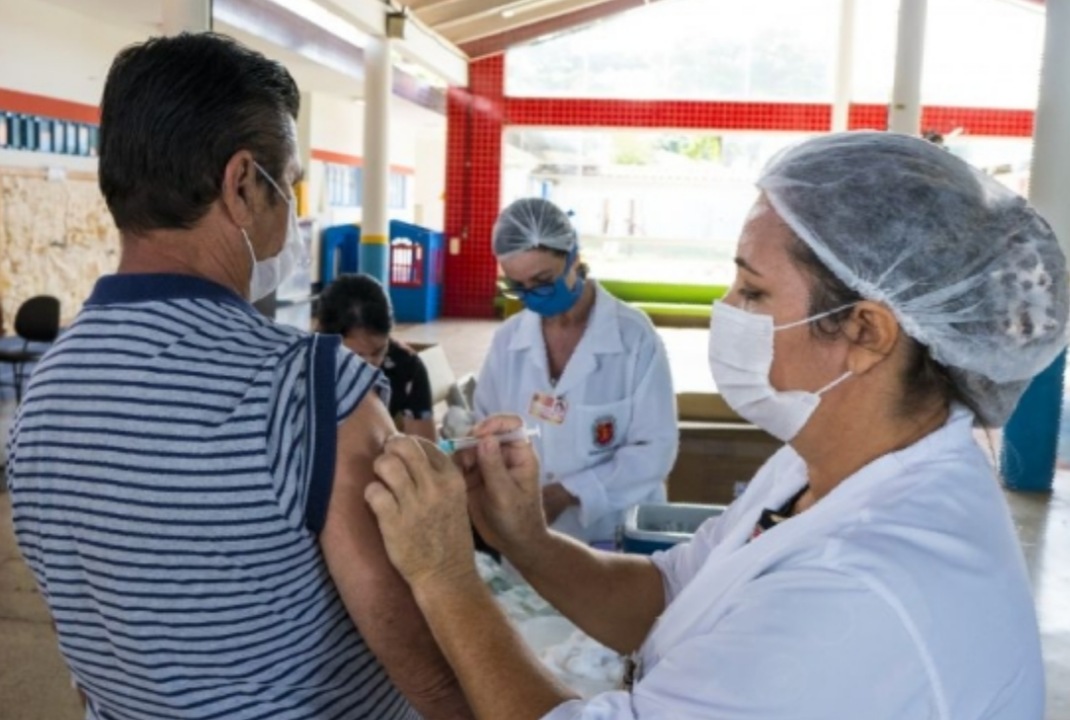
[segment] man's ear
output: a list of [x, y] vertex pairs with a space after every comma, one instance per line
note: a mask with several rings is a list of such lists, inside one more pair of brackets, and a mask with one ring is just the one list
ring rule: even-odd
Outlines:
[[902, 332], [897, 319], [894, 314], [885, 304], [869, 301], [863, 301], [854, 306], [851, 316], [844, 327], [844, 331], [850, 341], [847, 360], [848, 369], [857, 376], [866, 373], [891, 355], [899, 340]]
[[233, 155], [225, 166], [220, 199], [227, 214], [238, 228], [248, 228], [252, 223], [258, 201], [256, 189], [257, 172], [255, 162], [250, 151], [242, 150]]

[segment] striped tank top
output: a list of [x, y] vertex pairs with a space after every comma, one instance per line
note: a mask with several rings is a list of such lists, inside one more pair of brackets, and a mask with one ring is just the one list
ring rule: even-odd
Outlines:
[[79, 316], [37, 366], [10, 436], [7, 471], [18, 543], [56, 622], [61, 652], [88, 701], [87, 718], [105, 720], [180, 718], [254, 719], [417, 718], [362, 639], [334, 587], [316, 540], [330, 493], [337, 424], [350, 415], [368, 391], [383, 392], [381, 374], [338, 345], [338, 337], [314, 336], [270, 322], [234, 293], [206, 280], [176, 275], [119, 275], [102, 278]]

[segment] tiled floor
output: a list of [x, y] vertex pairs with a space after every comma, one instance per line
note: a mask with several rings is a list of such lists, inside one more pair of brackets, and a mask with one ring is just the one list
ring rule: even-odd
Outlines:
[[[79, 720], [82, 716], [77, 700], [69, 686], [67, 673], [57, 650], [46, 610], [36, 590], [32, 577], [18, 555], [11, 530], [9, 497], [0, 493], [0, 720]], [[1007, 493], [1035, 589], [1047, 668], [1048, 700], [1047, 720], [1070, 719], [1070, 472], [1060, 472], [1052, 495]], [[397, 333], [401, 339], [419, 343], [434, 342], [443, 344], [456, 375], [478, 371], [494, 330], [496, 322], [445, 321], [424, 326], [402, 326]], [[698, 330], [665, 330], [663, 334], [678, 390], [709, 390], [711, 385], [706, 367], [705, 331]], [[4, 417], [10, 414], [10, 402], [0, 406], [0, 430], [4, 430]]]

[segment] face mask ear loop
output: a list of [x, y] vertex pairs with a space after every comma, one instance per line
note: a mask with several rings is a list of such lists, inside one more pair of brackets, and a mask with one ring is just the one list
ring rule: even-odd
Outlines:
[[816, 391], [815, 395], [821, 396], [839, 385], [855, 374], [851, 371], [847, 371], [839, 377], [820, 389]]
[[856, 306], [858, 302], [847, 304], [833, 309], [820, 314], [816, 315], [797, 321], [773, 327], [775, 331], [788, 329], [808, 324], [813, 322], [833, 315], [846, 309]]
[[255, 266], [258, 261], [255, 255], [255, 252], [250, 239], [247, 232], [244, 228], [238, 227], [242, 235], [250, 254], [253, 265]]

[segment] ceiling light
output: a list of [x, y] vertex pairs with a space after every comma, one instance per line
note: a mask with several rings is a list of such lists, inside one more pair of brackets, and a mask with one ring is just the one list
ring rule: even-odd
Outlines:
[[511, 9], [506, 9], [501, 12], [501, 16], [506, 19], [512, 18], [515, 14], [515, 10]]

